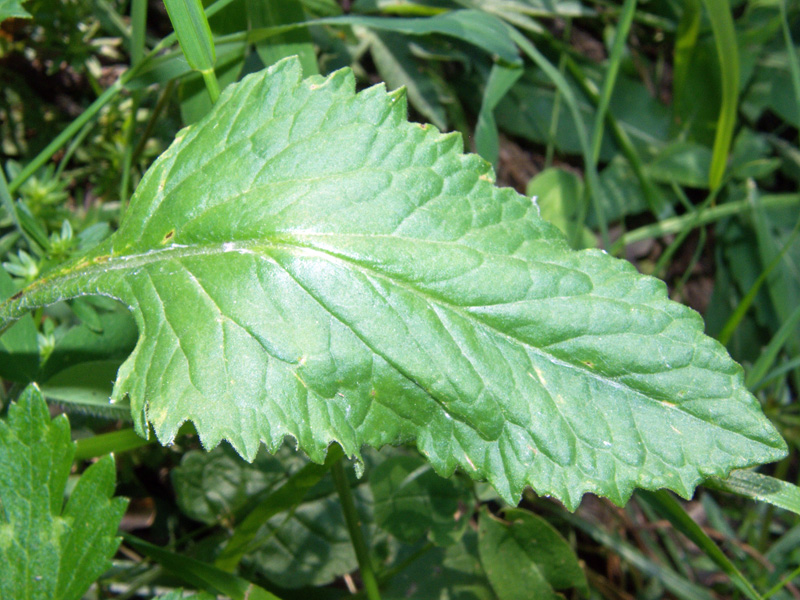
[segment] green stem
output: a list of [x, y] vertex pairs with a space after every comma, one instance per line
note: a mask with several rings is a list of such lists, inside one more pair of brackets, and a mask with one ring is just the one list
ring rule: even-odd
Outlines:
[[220, 95], [220, 89], [214, 69], [210, 69], [201, 71], [202, 76], [206, 86], [212, 105], [215, 104]]
[[[750, 199], [739, 201], [726, 203], [703, 210], [700, 214], [691, 213], [668, 219], [630, 231], [619, 238], [612, 247], [612, 254], [618, 252], [626, 246], [635, 242], [669, 234], [679, 233], [687, 227], [696, 227], [723, 219], [750, 210]], [[759, 201], [763, 209], [786, 207], [800, 204], [800, 194], [778, 194], [774, 195], [761, 197]]]
[[119, 453], [135, 449], [155, 442], [154, 438], [148, 440], [140, 436], [131, 428], [116, 431], [77, 440], [77, 446], [75, 459], [80, 460], [88, 459], [102, 456], [111, 452]]
[[[545, 161], [545, 170], [552, 166], [555, 144], [555, 140], [557, 136], [560, 112], [561, 100], [561, 92], [557, 87], [555, 91], [547, 142]], [[558, 71], [563, 75], [565, 71], [568, 54], [562, 51], [559, 58]], [[571, 19], [567, 18], [565, 24], [563, 35], [565, 42], [568, 44], [571, 36], [571, 27], [572, 23]]]
[[331, 471], [336, 490], [340, 499], [345, 519], [356, 554], [364, 587], [368, 600], [381, 600], [376, 576], [372, 566], [367, 546], [362, 533], [361, 527], [354, 500], [342, 461], [338, 460], [332, 467]]
[[154, 108], [151, 113], [143, 131], [140, 136], [132, 157], [132, 162], [136, 163], [139, 159], [146, 146], [147, 140], [151, 137], [156, 124], [167, 105], [176, 86], [176, 81], [171, 78], [161, 92]]
[[637, 0], [625, 0], [613, 45], [603, 86], [595, 116], [594, 126], [592, 134], [591, 147], [591, 159], [595, 167], [598, 163], [602, 144], [605, 116], [608, 110], [616, 79], [622, 59], [622, 55], [636, 8]]
[[[141, 89], [132, 93], [132, 100], [131, 113], [126, 121], [124, 133], [125, 141], [125, 148], [123, 156], [119, 198], [122, 208], [127, 207], [133, 161], [133, 139], [135, 134], [137, 114], [142, 96]], [[147, 11], [147, 0], [133, 0], [131, 6], [131, 17], [132, 31], [130, 51], [132, 65], [138, 65], [144, 58]]]

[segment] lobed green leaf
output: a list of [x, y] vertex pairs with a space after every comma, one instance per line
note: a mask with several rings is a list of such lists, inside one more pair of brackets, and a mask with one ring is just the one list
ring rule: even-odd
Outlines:
[[490, 481], [504, 498], [513, 502], [527, 484], [574, 507], [588, 491], [625, 503], [635, 487], [672, 489], [687, 497], [702, 478], [785, 456], [786, 446], [743, 383], [742, 372], [719, 343], [705, 336], [698, 313], [669, 300], [663, 283], [598, 250], [571, 251], [561, 233], [541, 218], [534, 203], [510, 189], [497, 189], [491, 166], [476, 155], [462, 155], [460, 136], [406, 122], [405, 95], [376, 86], [356, 95], [350, 70], [303, 80], [297, 59], [287, 59], [226, 89], [211, 114], [182, 132], [141, 181], [120, 229], [103, 246], [37, 282], [0, 306], [0, 323], [6, 324], [32, 307], [87, 293], [118, 297], [133, 311], [140, 334], [138, 345], [118, 373], [113, 401], [129, 399], [137, 428], [144, 434], [150, 422], [161, 442], [170, 443], [184, 420], [192, 420], [206, 448], [226, 439], [246, 458], [253, 459], [262, 441], [274, 452], [288, 434], [315, 461], [321, 462], [330, 443], [338, 442], [349, 456], [359, 457], [362, 445], [378, 446], [413, 440], [441, 475], [457, 469]]
[[3, 571], [0, 580], [0, 597], [18, 600], [79, 600], [88, 588], [110, 565], [110, 559], [118, 548], [117, 528], [127, 505], [127, 499], [112, 498], [115, 482], [114, 460], [109, 454], [87, 469], [74, 488], [65, 507], [62, 501], [76, 446], [70, 440], [70, 427], [65, 415], [51, 421], [45, 401], [37, 388], [29, 385], [18, 402], [10, 406], [7, 422], [0, 421], [0, 499], [0, 561]]

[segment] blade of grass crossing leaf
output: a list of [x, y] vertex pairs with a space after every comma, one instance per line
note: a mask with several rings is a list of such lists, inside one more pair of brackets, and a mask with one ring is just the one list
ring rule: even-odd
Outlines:
[[[270, 66], [279, 60], [288, 56], [297, 55], [300, 59], [304, 75], [309, 76], [319, 73], [316, 57], [310, 35], [307, 30], [297, 29], [255, 44], [259, 56], [266, 66]], [[302, 4], [297, 0], [246, 0], [245, 4], [250, 29], [256, 29], [305, 21], [305, 16]]]
[[729, 0], [703, 0], [711, 22], [720, 66], [722, 85], [722, 102], [717, 127], [709, 176], [709, 186], [713, 191], [722, 184], [734, 130], [738, 100], [739, 72], [739, 59], [733, 19]]
[[487, 81], [481, 106], [475, 130], [475, 144], [477, 153], [489, 162], [496, 166], [499, 156], [499, 139], [497, 126], [493, 110], [523, 73], [523, 68], [515, 66], [511, 67], [498, 63], [494, 63]]
[[[521, 33], [508, 25], [508, 30], [512, 39], [519, 47], [550, 79], [563, 96], [572, 115], [577, 134], [579, 138], [584, 160], [587, 166], [586, 173], [587, 182], [586, 191], [594, 203], [604, 247], [609, 249], [610, 245], [607, 226], [600, 199], [602, 192], [597, 171], [591, 160], [591, 153], [587, 134], [576, 98], [566, 80], [545, 56], [539, 52], [531, 42]], [[580, 215], [576, 222], [576, 231], [581, 231], [585, 218], [586, 211], [584, 204]]]
[[787, 4], [788, 0], [779, 1], [782, 31], [787, 53], [792, 82], [796, 101], [800, 105], [800, 61], [798, 61], [796, 48], [792, 39], [787, 16]]
[[787, 251], [789, 250], [800, 233], [800, 220], [798, 220], [789, 239], [778, 254], [770, 262], [767, 266], [760, 274], [746, 294], [724, 326], [718, 337], [719, 341], [724, 345], [727, 345], [736, 329], [751, 306], [761, 288], [773, 271], [780, 263]]
[[622, 59], [624, 47], [633, 19], [636, 10], [637, 0], [625, 0], [623, 6], [606, 72], [598, 106], [596, 111], [592, 137], [591, 158], [596, 168], [599, 158], [603, 135], [605, 116], [608, 110], [616, 79]]
[[213, 36], [201, 0], [163, 0], [183, 52], [191, 68], [201, 73], [206, 84], [211, 101], [215, 103], [220, 93], [214, 70], [216, 56]]
[[674, 526], [677, 530], [683, 533], [726, 573], [736, 587], [748, 598], [752, 600], [763, 600], [747, 579], [717, 545], [689, 515], [678, 501], [664, 489], [654, 492], [640, 491], [639, 495]]
[[186, 582], [204, 589], [211, 589], [216, 593], [225, 595], [233, 600], [281, 600], [277, 596], [251, 582], [217, 568], [208, 563], [202, 562], [181, 554], [174, 553], [144, 541], [129, 534], [124, 534], [125, 543], [144, 555], [148, 556], [169, 571]]
[[707, 479], [704, 485], [709, 488], [731, 493], [753, 500], [767, 503], [774, 506], [800, 515], [800, 488], [788, 482], [748, 470], [735, 470], [725, 479], [714, 477]]
[[216, 567], [228, 571], [233, 571], [245, 554], [253, 549], [253, 543], [262, 525], [274, 516], [290, 509], [301, 502], [310, 488], [317, 484], [330, 469], [333, 464], [340, 460], [343, 455], [340, 445], [332, 445], [329, 449], [325, 462], [321, 465], [310, 463], [289, 478], [287, 482], [257, 505], [235, 528], [233, 535], [215, 561]]

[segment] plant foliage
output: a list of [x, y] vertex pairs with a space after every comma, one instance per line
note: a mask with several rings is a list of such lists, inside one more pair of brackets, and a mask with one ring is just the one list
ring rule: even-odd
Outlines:
[[37, 388], [30, 385], [17, 402], [10, 406], [8, 421], [0, 421], [0, 525], [0, 598], [20, 600], [78, 600], [95, 580], [107, 570], [121, 540], [115, 536], [127, 503], [125, 498], [112, 498], [115, 485], [114, 459], [108, 455], [88, 468], [78, 481], [64, 506], [64, 494], [76, 445], [71, 442], [69, 422], [63, 415], [51, 421], [46, 403]]
[[134, 351], [120, 369], [112, 399], [129, 399], [137, 428], [144, 434], [151, 423], [160, 441], [169, 443], [185, 420], [193, 421], [206, 448], [227, 439], [242, 456], [253, 460], [262, 441], [274, 452], [289, 434], [314, 461], [322, 461], [329, 443], [338, 442], [349, 456], [360, 457], [360, 447], [413, 440], [439, 473], [449, 476], [455, 468], [490, 481], [506, 500], [516, 500], [526, 484], [575, 508], [586, 491], [624, 503], [635, 487], [672, 489], [687, 497], [702, 478], [785, 456], [785, 445], [743, 384], [742, 372], [718, 342], [704, 336], [698, 314], [667, 299], [664, 284], [597, 250], [573, 252], [557, 229], [540, 218], [536, 204], [511, 190], [495, 188], [492, 168], [478, 156], [462, 155], [460, 137], [406, 122], [405, 95], [376, 86], [356, 95], [350, 70], [302, 79], [298, 59], [288, 59], [228, 87], [207, 117], [182, 132], [144, 177], [117, 232], [99, 247], [46, 275], [0, 307], [0, 317], [6, 325], [31, 308], [85, 294], [117, 297], [133, 311], [141, 335]]

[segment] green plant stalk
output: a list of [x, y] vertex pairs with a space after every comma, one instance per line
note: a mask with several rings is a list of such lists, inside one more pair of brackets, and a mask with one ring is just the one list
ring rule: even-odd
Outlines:
[[789, 337], [795, 333], [797, 327], [800, 323], [800, 306], [794, 310], [786, 321], [781, 326], [759, 357], [756, 362], [747, 374], [745, 380], [746, 385], [751, 388], [759, 381], [764, 378], [769, 369], [774, 363], [780, 351], [786, 343]]
[[92, 123], [88, 122], [72, 140], [67, 148], [56, 169], [55, 174], [56, 177], [60, 177], [75, 152], [80, 146], [85, 138], [92, 131]]
[[[586, 192], [593, 201], [601, 233], [602, 241], [605, 248], [611, 247], [605, 218], [599, 196], [602, 192], [596, 168], [591, 162], [591, 156], [587, 133], [575, 98], [565, 79], [551, 63], [546, 59], [524, 35], [514, 28], [509, 26], [508, 28], [512, 39], [522, 51], [542, 69], [561, 93], [573, 117], [574, 124], [579, 138], [586, 166]], [[575, 227], [575, 231], [580, 231], [585, 221], [586, 211], [586, 203], [582, 203], [580, 212]]]
[[800, 566], [799, 566], [787, 576], [780, 581], [763, 595], [764, 599], [768, 599], [776, 594], [793, 581], [796, 577], [800, 576]]
[[[123, 211], [128, 200], [134, 149], [133, 144], [133, 139], [136, 127], [137, 112], [141, 101], [142, 94], [140, 90], [136, 90], [131, 95], [132, 102], [131, 113], [125, 125], [124, 137], [125, 141], [125, 150], [123, 156], [119, 198]], [[132, 65], [138, 65], [144, 58], [147, 6], [146, 0], [133, 0], [131, 6], [131, 27], [132, 31], [130, 52]]]
[[84, 460], [99, 457], [112, 452], [117, 453], [129, 451], [147, 445], [155, 443], [155, 438], [147, 439], [143, 438], [136, 433], [133, 428], [128, 428], [117, 431], [111, 432], [77, 440], [77, 447], [75, 455], [75, 460]]
[[[638, 228], [622, 235], [612, 246], [612, 252], [618, 252], [627, 245], [639, 241], [665, 235], [679, 233], [687, 227], [694, 227], [714, 222], [749, 210], [750, 206], [750, 200], [746, 199], [739, 201], [726, 203], [708, 208], [699, 215], [693, 213], [665, 219], [660, 222]], [[759, 201], [764, 209], [777, 208], [800, 204], [800, 194], [778, 194], [761, 197]]]
[[[317, 484], [333, 465], [341, 461], [343, 454], [340, 446], [334, 445], [328, 449], [328, 454], [324, 464], [310, 463], [289, 478], [284, 484], [261, 501], [237, 524], [233, 534], [215, 561], [216, 567], [229, 572], [233, 572], [245, 554], [253, 549], [252, 544], [263, 524], [276, 515], [299, 505], [313, 486]], [[264, 543], [260, 538], [257, 543]]]
[[168, 81], [161, 92], [141, 135], [132, 156], [132, 162], [136, 162], [144, 151], [147, 141], [151, 136], [157, 122], [167, 105], [171, 96], [174, 91], [176, 84], [175, 79]]
[[[610, 129], [615, 141], [631, 167], [645, 196], [646, 201], [652, 213], [658, 217], [661, 210], [661, 202], [657, 190], [651, 180], [645, 173], [643, 164], [627, 133], [622, 129], [613, 113], [606, 111], [605, 118], [606, 124]], [[567, 62], [567, 66], [573, 78], [580, 87], [582, 92], [597, 106], [600, 101], [600, 96], [598, 91], [591, 81], [585, 75], [578, 64], [570, 57]]]
[[727, 345], [739, 325], [747, 312], [750, 308], [761, 288], [773, 271], [781, 262], [786, 253], [791, 247], [800, 232], [800, 220], [798, 220], [787, 242], [778, 254], [774, 257], [752, 285], [734, 312], [725, 324], [717, 339], [724, 345]]
[[734, 585], [750, 600], [763, 600], [753, 586], [719, 547], [688, 514], [678, 501], [665, 490], [651, 492], [642, 490], [638, 493], [679, 531], [691, 540], [695, 544], [728, 575]]
[[675, 238], [659, 258], [654, 268], [654, 274], [658, 277], [666, 268], [675, 253], [695, 227], [701, 226], [700, 220], [702, 216], [714, 202], [717, 195], [717, 191], [713, 191], [709, 195], [697, 209], [690, 214], [692, 221], [684, 228], [678, 232]]
[[190, 67], [194, 70], [201, 72], [213, 69], [216, 58], [215, 47], [210, 27], [201, 0], [164, 0], [164, 4], [183, 53]]
[[[776, 507], [770, 503], [762, 516], [761, 527], [758, 542], [758, 550], [763, 553], [767, 551], [771, 527]], [[786, 481], [789, 467], [794, 461], [794, 454], [792, 451], [787, 458], [777, 463], [776, 467], [773, 473], [773, 477], [782, 481]]]
[[221, 93], [215, 71], [212, 68], [201, 72], [212, 105], [216, 103]]
[[190, 67], [201, 74], [213, 106], [221, 94], [214, 69], [216, 58], [215, 44], [207, 17], [204, 10], [201, 0], [163, 0], [176, 34], [182, 51]]
[[703, 0], [711, 22], [720, 66], [722, 89], [722, 102], [717, 126], [709, 175], [709, 187], [713, 191], [722, 185], [735, 124], [738, 100], [739, 78], [739, 57], [731, 8], [728, 0]]
[[368, 549], [361, 530], [360, 520], [356, 510], [355, 504], [348, 480], [341, 459], [332, 465], [331, 472], [336, 490], [339, 497], [347, 526], [356, 554], [362, 579], [368, 600], [380, 600], [380, 594], [377, 579], [372, 564]]
[[593, 126], [591, 146], [591, 159], [596, 168], [598, 162], [602, 143], [605, 117], [608, 109], [621, 62], [624, 48], [637, 6], [637, 0], [625, 0], [623, 6], [606, 72]]
[[132, 63], [137, 64], [143, 60], [145, 55], [146, 22], [147, 18], [147, 0], [132, 0], [131, 7], [131, 43], [130, 50]]
[[698, 243], [686, 268], [677, 285], [677, 289], [682, 290], [691, 276], [692, 272], [699, 261], [707, 241], [707, 232], [705, 227], [700, 228], [700, 238]]
[[[554, 153], [555, 141], [557, 135], [561, 104], [561, 91], [556, 87], [553, 103], [553, 107], [550, 124], [548, 132], [548, 140], [546, 148], [545, 163], [545, 169], [551, 168]], [[562, 52], [559, 57], [558, 71], [563, 76], [568, 58], [568, 53]], [[564, 34], [564, 38], [567, 44], [571, 34], [572, 20], [568, 18], [565, 23]]]

